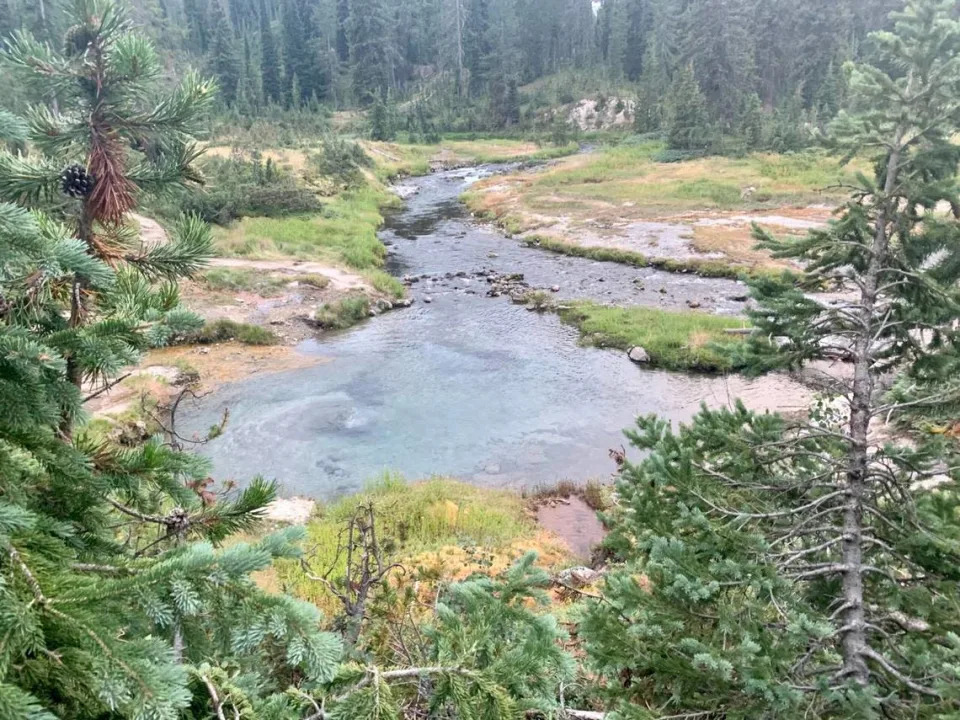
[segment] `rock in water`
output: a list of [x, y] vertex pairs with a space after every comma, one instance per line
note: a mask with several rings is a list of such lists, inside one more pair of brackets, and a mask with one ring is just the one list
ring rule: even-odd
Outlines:
[[628, 358], [632, 361], [639, 364], [645, 364], [650, 362], [651, 358], [645, 349], [640, 346], [635, 346], [628, 351]]

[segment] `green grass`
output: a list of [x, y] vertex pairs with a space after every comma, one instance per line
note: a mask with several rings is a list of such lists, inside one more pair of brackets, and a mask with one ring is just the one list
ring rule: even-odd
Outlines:
[[351, 327], [361, 322], [369, 317], [370, 305], [369, 300], [364, 296], [349, 296], [333, 302], [322, 305], [317, 311], [315, 317], [316, 322], [324, 329], [341, 330]]
[[759, 266], [751, 268], [736, 266], [720, 260], [680, 259], [657, 257], [649, 257], [639, 252], [617, 248], [594, 246], [583, 246], [546, 236], [526, 236], [524, 242], [529, 246], [557, 253], [607, 262], [613, 262], [640, 267], [651, 267], [670, 272], [698, 274], [703, 277], [742, 279], [761, 276], [781, 276], [784, 270]]
[[719, 316], [701, 312], [676, 312], [636, 306], [628, 307], [604, 306], [589, 302], [579, 302], [560, 310], [561, 318], [579, 329], [584, 343], [599, 347], [609, 347], [627, 350], [635, 346], [642, 346], [648, 352], [653, 366], [676, 370], [689, 370], [716, 372], [736, 369], [721, 349], [743, 342], [739, 336], [727, 334], [723, 330], [744, 327], [744, 321], [739, 318]]
[[382, 268], [387, 251], [375, 234], [383, 220], [380, 209], [394, 201], [382, 190], [368, 186], [357, 190], [346, 192], [332, 199], [319, 215], [278, 218], [246, 218], [225, 229], [215, 228], [215, 245], [220, 255], [262, 259], [271, 259], [293, 257], [298, 259], [327, 261], [359, 270]]
[[[450, 547], [479, 546], [493, 550], [536, 535], [537, 527], [525, 514], [522, 498], [514, 492], [485, 489], [443, 478], [437, 478], [410, 485], [398, 476], [388, 474], [358, 494], [347, 497], [329, 506], [318, 509], [316, 518], [307, 525], [307, 538], [304, 544], [311, 564], [314, 568], [335, 568], [330, 577], [342, 576], [345, 558], [337, 553], [341, 532], [360, 506], [373, 503], [376, 510], [378, 535], [390, 558], [407, 560], [423, 553]], [[295, 595], [314, 601], [324, 607], [329, 599], [321, 585], [306, 579], [297, 563], [281, 563], [278, 574]]]
[[273, 345], [278, 343], [279, 339], [275, 334], [260, 326], [236, 322], [226, 318], [222, 318], [206, 323], [202, 328], [185, 338], [187, 343], [210, 344], [234, 340], [251, 345]]
[[[856, 162], [846, 168], [840, 167], [836, 158], [817, 151], [780, 155], [757, 153], [739, 158], [714, 156], [669, 163], [655, 162], [664, 147], [661, 141], [646, 140], [638, 142], [604, 146], [592, 153], [569, 158], [537, 174], [525, 177], [525, 182], [505, 199], [519, 199], [517, 210], [597, 219], [606, 212], [617, 218], [623, 215], [645, 217], [700, 210], [768, 209], [772, 207], [829, 202], [844, 195], [836, 187], [838, 183], [849, 181], [855, 171], [864, 167]], [[473, 210], [493, 210], [498, 216], [506, 213], [484, 202], [483, 184], [466, 198]], [[749, 186], [756, 189], [745, 198], [741, 192]], [[502, 178], [489, 184], [503, 184]]]
[[364, 277], [368, 280], [375, 289], [384, 294], [397, 299], [403, 298], [406, 294], [406, 289], [402, 282], [395, 277], [384, 271], [380, 270], [368, 270], [363, 272]]

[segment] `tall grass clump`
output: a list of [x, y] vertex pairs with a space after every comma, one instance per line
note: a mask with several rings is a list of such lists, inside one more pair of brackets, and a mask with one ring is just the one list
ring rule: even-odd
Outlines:
[[322, 305], [316, 312], [315, 321], [322, 328], [332, 330], [342, 330], [354, 326], [369, 317], [370, 311], [370, 301], [364, 296], [356, 295], [347, 297]]
[[211, 344], [233, 340], [250, 345], [273, 345], [279, 343], [279, 338], [272, 332], [259, 326], [235, 321], [225, 318], [220, 318], [206, 323], [198, 330], [183, 338], [183, 343]]
[[387, 251], [375, 233], [383, 221], [380, 209], [388, 200], [385, 193], [379, 189], [368, 186], [342, 193], [323, 206], [322, 212], [317, 215], [279, 218], [245, 218], [228, 228], [215, 230], [216, 246], [222, 255], [266, 259], [293, 257], [298, 259], [328, 261], [360, 270], [383, 267]]

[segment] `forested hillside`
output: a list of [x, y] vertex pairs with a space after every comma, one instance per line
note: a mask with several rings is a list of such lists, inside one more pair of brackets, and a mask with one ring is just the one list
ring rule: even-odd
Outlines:
[[[597, 4], [587, 0], [135, 0], [135, 16], [161, 48], [171, 76], [189, 64], [218, 76], [223, 105], [244, 116], [256, 115], [267, 105], [346, 108], [384, 103], [395, 104], [414, 121], [442, 130], [488, 130], [545, 123], [544, 110], [604, 91], [620, 103], [636, 101], [636, 126], [643, 133], [682, 121], [711, 127], [675, 140], [679, 145], [702, 146], [712, 132], [741, 138], [754, 147], [761, 143], [762, 125], [778, 117], [780, 146], [800, 144], [803, 125], [821, 126], [838, 112], [846, 93], [843, 64], [864, 54], [868, 32], [884, 27], [897, 0], [607, 0]], [[20, 27], [60, 46], [67, 22], [49, 0], [0, 0], [0, 36]]]

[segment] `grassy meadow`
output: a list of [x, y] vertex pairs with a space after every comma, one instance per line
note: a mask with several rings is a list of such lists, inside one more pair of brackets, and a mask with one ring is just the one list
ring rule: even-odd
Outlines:
[[[850, 178], [851, 168], [840, 168], [835, 158], [814, 151], [781, 155], [757, 153], [740, 158], [714, 156], [678, 162], [657, 162], [655, 158], [663, 147], [658, 141], [604, 147], [593, 153], [571, 157], [523, 182], [522, 205], [533, 210], [554, 210], [558, 207], [596, 209], [596, 200], [609, 205], [630, 203], [627, 208], [651, 217], [708, 209], [727, 210], [750, 210], [827, 202], [843, 196], [838, 190], [828, 188]], [[744, 188], [756, 189], [749, 197], [742, 197]]]
[[[658, 162], [664, 144], [652, 140], [601, 147], [594, 152], [561, 159], [540, 171], [490, 178], [477, 184], [462, 196], [473, 213], [494, 221], [513, 234], [536, 235], [542, 248], [636, 265], [725, 277], [783, 271], [785, 263], [771, 259], [767, 252], [755, 250], [748, 215], [731, 226], [697, 226], [697, 220], [736, 213], [786, 215], [793, 219], [823, 222], [844, 196], [836, 186], [851, 179], [860, 166], [841, 167], [835, 158], [816, 151], [779, 155], [760, 152], [742, 157], [713, 156], [677, 162]], [[680, 258], [643, 252], [643, 238], [629, 238], [629, 222], [669, 222], [689, 229], [689, 246], [694, 253], [719, 255], [714, 258]]]

